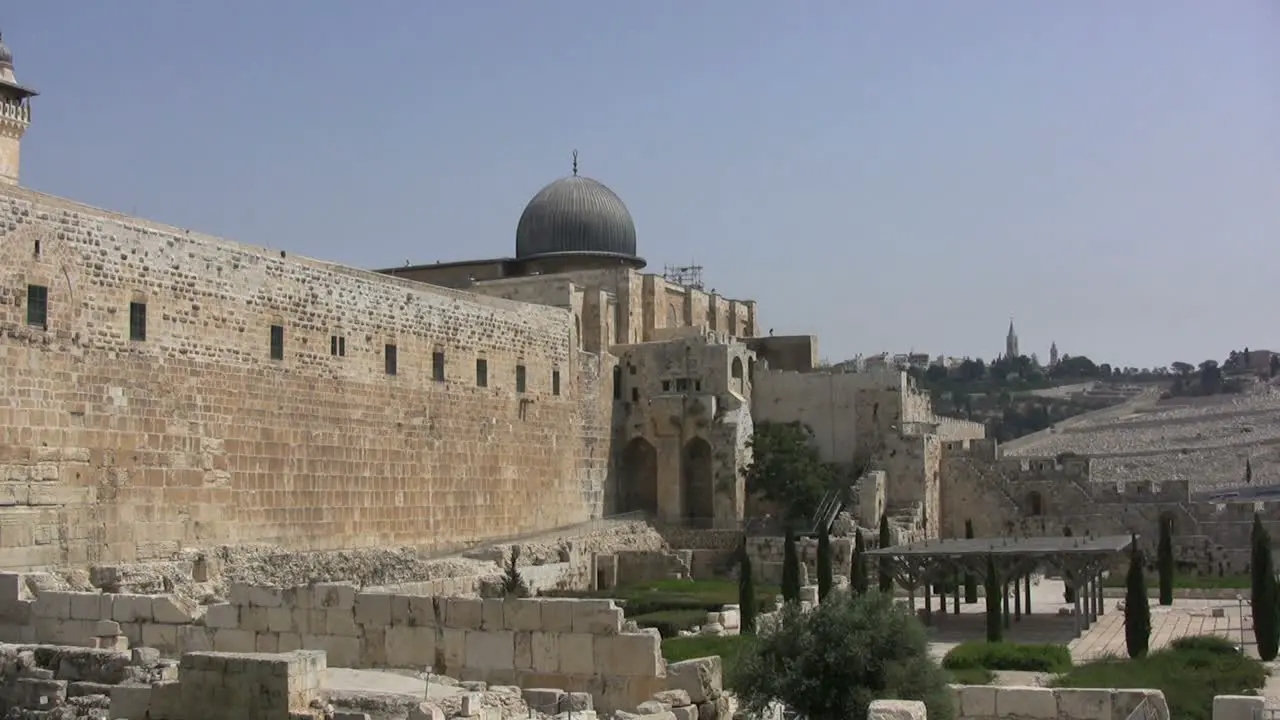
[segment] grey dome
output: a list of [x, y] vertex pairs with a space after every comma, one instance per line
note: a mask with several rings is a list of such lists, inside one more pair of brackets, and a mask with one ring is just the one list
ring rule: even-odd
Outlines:
[[13, 57], [12, 53], [7, 46], [3, 43], [2, 36], [0, 36], [0, 66], [8, 66], [12, 67]]
[[516, 233], [516, 258], [521, 259], [554, 254], [582, 254], [636, 257], [636, 233], [633, 220], [623, 201], [611, 190], [600, 182], [576, 175], [555, 181], [541, 189], [526, 206], [519, 220]]

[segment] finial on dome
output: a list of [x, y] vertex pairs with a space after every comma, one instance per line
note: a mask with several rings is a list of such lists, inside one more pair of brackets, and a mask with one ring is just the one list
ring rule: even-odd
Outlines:
[[577, 177], [578, 174], [578, 152], [575, 148], [572, 152], [572, 174]]

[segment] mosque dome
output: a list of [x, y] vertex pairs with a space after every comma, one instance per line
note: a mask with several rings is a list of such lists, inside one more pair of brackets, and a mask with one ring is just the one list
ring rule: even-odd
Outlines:
[[633, 220], [623, 201], [610, 189], [597, 181], [577, 175], [575, 158], [574, 174], [551, 183], [540, 190], [527, 205], [519, 220], [516, 233], [516, 258], [524, 259], [550, 255], [600, 255], [640, 261], [636, 256], [636, 233]]
[[13, 59], [12, 53], [7, 46], [3, 43], [2, 36], [0, 36], [0, 66], [7, 66], [12, 67]]

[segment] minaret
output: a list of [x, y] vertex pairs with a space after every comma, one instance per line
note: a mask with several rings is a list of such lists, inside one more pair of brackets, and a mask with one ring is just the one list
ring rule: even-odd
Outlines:
[[1010, 359], [1016, 358], [1020, 356], [1018, 344], [1018, 338], [1011, 318], [1006, 340], [1005, 358]]
[[1059, 352], [1055, 342], [1051, 342], [1051, 346], [1049, 355], [1050, 367], [1053, 367], [1057, 365], [1059, 360]]
[[20, 157], [21, 140], [30, 124], [31, 116], [30, 98], [39, 94], [17, 83], [13, 68], [13, 56], [0, 36], [0, 184], [17, 185], [19, 181]]

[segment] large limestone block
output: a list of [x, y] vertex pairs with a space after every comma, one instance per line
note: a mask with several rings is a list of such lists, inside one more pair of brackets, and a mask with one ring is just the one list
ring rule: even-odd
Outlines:
[[388, 628], [385, 634], [385, 658], [388, 666], [398, 668], [420, 668], [435, 665], [436, 643], [435, 629], [401, 626]]
[[241, 607], [230, 603], [208, 605], [204, 618], [205, 626], [216, 629], [238, 629], [240, 622], [239, 616]]
[[448, 598], [447, 602], [445, 622], [447, 628], [467, 630], [480, 630], [483, 622], [483, 601], [478, 598]]
[[559, 671], [560, 663], [560, 633], [534, 632], [530, 635], [530, 650], [532, 670], [538, 673], [554, 673]]
[[574, 608], [578, 600], [562, 598], [549, 598], [537, 600], [541, 604], [542, 624], [542, 629], [547, 632], [560, 633], [569, 633], [574, 632], [573, 620], [574, 616]]
[[1212, 720], [1254, 720], [1263, 716], [1266, 705], [1266, 697], [1221, 695], [1214, 698], [1212, 709]]
[[443, 659], [446, 668], [436, 668], [436, 672], [447, 674], [459, 671], [467, 666], [468, 659], [466, 651], [466, 637], [467, 631], [454, 628], [445, 628], [437, 631], [436, 637], [437, 645], [437, 656]]
[[391, 601], [392, 596], [388, 594], [368, 593], [361, 593], [356, 596], [354, 620], [358, 625], [380, 628], [392, 625]]
[[1057, 701], [1053, 690], [1046, 688], [1022, 686], [1013, 686], [998, 688], [996, 699], [996, 714], [1000, 717], [1018, 716], [1024, 718], [1032, 718], [1048, 720], [1056, 720], [1058, 716]]
[[873, 700], [868, 710], [868, 720], [927, 720], [927, 710], [925, 704], [919, 701], [899, 700], [881, 700]]
[[616, 607], [612, 600], [576, 600], [573, 609], [573, 632], [578, 633], [605, 634], [616, 634], [621, 632], [623, 620], [623, 612], [621, 608]]
[[437, 705], [433, 703], [425, 702], [412, 708], [408, 715], [408, 720], [445, 720], [445, 716], [443, 710]]
[[202, 607], [190, 600], [172, 595], [160, 595], [153, 597], [151, 605], [153, 618], [156, 623], [167, 624], [189, 624], [195, 622], [200, 616]]
[[1112, 712], [1112, 691], [1108, 689], [1074, 689], [1064, 688], [1053, 691], [1057, 699], [1058, 716], [1075, 720], [1111, 720]]
[[68, 594], [70, 602], [69, 613], [70, 619], [81, 620], [92, 620], [109, 619], [109, 615], [105, 619], [102, 613], [102, 593], [73, 592]]
[[956, 707], [958, 716], [968, 718], [991, 718], [996, 717], [996, 693], [1000, 688], [988, 686], [958, 685], [951, 688]]
[[466, 658], [468, 667], [483, 670], [515, 670], [515, 633], [508, 631], [467, 630], [466, 635]]
[[591, 675], [596, 674], [594, 651], [595, 636], [584, 633], [557, 633], [559, 654], [559, 673], [567, 675]]
[[32, 605], [32, 615], [37, 618], [62, 619], [71, 619], [71, 601], [73, 593], [48, 590], [44, 590], [37, 595]]
[[353, 583], [318, 583], [311, 587], [311, 609], [339, 610], [353, 611], [358, 590]]
[[215, 631], [213, 639], [214, 649], [218, 652], [241, 653], [249, 653], [256, 652], [256, 643], [255, 632], [242, 630], [223, 628]]
[[346, 636], [316, 635], [304, 635], [302, 641], [303, 647], [307, 650], [323, 650], [327, 656], [328, 666], [351, 668], [360, 666], [362, 655], [361, 642], [359, 638]]
[[663, 660], [661, 654], [661, 637], [656, 629], [646, 628], [639, 632], [613, 635], [596, 635], [594, 639], [594, 655], [597, 672], [608, 675], [654, 677], [663, 673]]
[[[353, 608], [332, 608], [325, 611], [325, 626], [323, 634], [337, 636], [356, 637], [360, 636], [360, 629], [355, 620]], [[317, 628], [313, 627], [311, 632], [317, 632]]]
[[148, 595], [130, 594], [115, 594], [112, 603], [112, 620], [123, 623], [132, 623], [153, 622], [152, 608], [153, 597]]
[[504, 609], [505, 603], [505, 599], [499, 598], [487, 598], [482, 600], [482, 612], [481, 629], [486, 630], [503, 630], [505, 622], [504, 617], [505, 613]]
[[723, 678], [722, 660], [718, 655], [704, 658], [697, 658], [669, 664], [667, 668], [667, 684], [670, 689], [687, 691], [692, 703], [703, 703], [720, 696], [722, 692]]
[[543, 630], [542, 611], [543, 603], [535, 599], [517, 598], [509, 598], [504, 603], [504, 626], [506, 630], [530, 632]]

